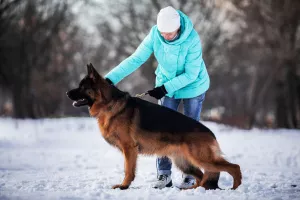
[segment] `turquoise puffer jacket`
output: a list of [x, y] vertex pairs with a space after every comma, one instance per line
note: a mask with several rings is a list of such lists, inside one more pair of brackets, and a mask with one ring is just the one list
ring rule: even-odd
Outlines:
[[110, 79], [115, 84], [116, 84], [134, 71], [144, 63], [150, 56], [153, 52], [158, 62], [158, 66], [155, 72], [156, 78], [155, 87], [164, 85], [168, 93], [167, 96], [178, 99], [185, 98], [193, 98], [207, 91], [209, 87], [210, 81], [202, 55], [202, 50], [200, 38], [198, 34], [195, 30], [191, 21], [185, 14], [178, 10], [181, 20], [181, 30], [179, 38], [170, 42], [166, 41], [160, 34], [156, 25], [152, 27], [151, 31], [145, 38], [133, 54], [122, 62], [108, 73], [105, 77]]

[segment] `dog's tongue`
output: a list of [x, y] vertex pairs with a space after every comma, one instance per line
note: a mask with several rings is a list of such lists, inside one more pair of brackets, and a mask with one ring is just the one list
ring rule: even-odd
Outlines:
[[75, 101], [74, 101], [72, 105], [75, 107], [78, 107], [83, 106], [88, 104], [88, 100], [84, 99], [81, 100]]
[[78, 102], [76, 101], [74, 101], [72, 105], [75, 107], [78, 107]]

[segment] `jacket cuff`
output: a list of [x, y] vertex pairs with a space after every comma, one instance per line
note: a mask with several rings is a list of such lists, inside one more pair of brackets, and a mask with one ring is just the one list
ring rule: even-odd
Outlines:
[[173, 93], [175, 91], [171, 84], [169, 83], [171, 82], [168, 82], [164, 84], [164, 87], [168, 94], [169, 93]]
[[105, 78], [105, 80], [111, 85], [115, 85], [113, 83], [109, 78]]
[[163, 92], [166, 94], [168, 93], [164, 85], [161, 86]]

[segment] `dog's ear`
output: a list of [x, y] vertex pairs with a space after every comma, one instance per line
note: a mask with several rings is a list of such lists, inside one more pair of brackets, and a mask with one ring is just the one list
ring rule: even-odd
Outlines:
[[87, 64], [87, 69], [89, 78], [93, 79], [95, 83], [96, 82], [99, 80], [100, 80], [101, 77], [100, 76], [96, 70], [91, 63], [89, 64]]

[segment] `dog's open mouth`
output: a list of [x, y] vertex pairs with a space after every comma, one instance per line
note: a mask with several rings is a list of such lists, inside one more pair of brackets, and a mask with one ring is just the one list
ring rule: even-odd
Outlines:
[[84, 99], [80, 99], [78, 100], [73, 102], [73, 106], [76, 107], [78, 107], [88, 105], [88, 100], [83, 98]]

